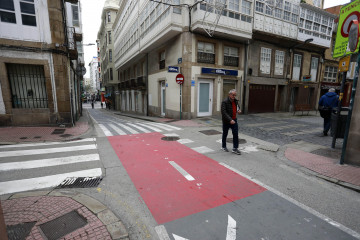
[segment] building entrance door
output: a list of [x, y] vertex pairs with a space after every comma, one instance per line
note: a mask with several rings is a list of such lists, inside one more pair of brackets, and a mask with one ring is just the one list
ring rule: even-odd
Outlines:
[[198, 84], [198, 116], [211, 116], [212, 114], [212, 107], [213, 89], [213, 84], [212, 80], [199, 79]]
[[161, 116], [165, 116], [166, 103], [165, 98], [166, 100], [166, 94], [165, 90], [166, 88], [165, 81], [161, 81], [160, 85], [161, 99]]

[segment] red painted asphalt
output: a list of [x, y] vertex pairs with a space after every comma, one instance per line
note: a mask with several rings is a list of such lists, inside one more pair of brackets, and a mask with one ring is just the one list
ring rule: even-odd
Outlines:
[[[161, 224], [199, 212], [203, 211], [247, 197], [260, 193], [267, 190], [260, 186], [224, 167], [217, 162], [175, 141], [164, 141], [160, 139], [165, 136], [157, 132], [142, 134], [119, 136], [112, 136], [108, 138], [118, 156], [158, 224]], [[177, 170], [168, 161], [172, 161], [176, 163], [195, 179], [194, 181], [189, 181]]]

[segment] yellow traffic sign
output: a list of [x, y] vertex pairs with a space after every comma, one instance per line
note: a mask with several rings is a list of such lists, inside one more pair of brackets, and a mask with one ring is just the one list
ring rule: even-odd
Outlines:
[[339, 72], [347, 72], [349, 70], [350, 60], [350, 56], [350, 55], [343, 58], [339, 61]]
[[360, 21], [360, 0], [356, 0], [346, 5], [341, 8], [340, 13], [338, 25], [338, 27], [333, 55], [334, 58], [340, 57], [351, 54], [357, 52], [358, 52], [358, 45], [355, 52], [351, 52], [348, 47], [348, 42], [349, 32], [350, 28], [353, 23], [353, 20], [357, 20]]

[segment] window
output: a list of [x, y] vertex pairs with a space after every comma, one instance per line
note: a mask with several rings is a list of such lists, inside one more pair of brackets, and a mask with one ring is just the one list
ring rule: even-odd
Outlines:
[[0, 16], [1, 22], [13, 23], [17, 23], [16, 22], [15, 10], [13, 0], [1, 0], [0, 3]]
[[317, 23], [320, 23], [321, 19], [321, 15], [319, 13], [315, 13], [314, 21]]
[[113, 80], [113, 68], [110, 68], [110, 80]]
[[312, 57], [311, 60], [311, 81], [316, 82], [317, 74], [318, 66], [319, 58], [317, 57]]
[[275, 75], [283, 75], [284, 61], [284, 51], [282, 51], [276, 50], [275, 55]]
[[301, 63], [302, 59], [302, 55], [298, 54], [294, 54], [293, 68], [293, 72], [292, 79], [295, 80], [299, 80], [300, 78]]
[[284, 10], [291, 11], [291, 3], [289, 2], [285, 1]]
[[25, 1], [20, 1], [20, 5], [22, 22], [23, 25], [34, 26], [36, 26], [36, 20], [35, 11], [34, 0], [23, 0]]
[[160, 54], [159, 69], [165, 69], [165, 51], [162, 51]]
[[293, 5], [292, 7], [292, 11], [293, 13], [298, 15], [299, 13], [299, 6], [297, 5]]
[[273, 8], [272, 8], [267, 5], [266, 4], [265, 13], [266, 14], [272, 16], [273, 12]]
[[277, 8], [275, 10], [275, 17], [280, 18], [281, 20], [282, 16], [282, 10]]
[[242, 2], [242, 13], [244, 14], [251, 15], [251, 2], [244, 0]]
[[313, 20], [314, 12], [313, 12], [309, 10], [307, 10], [306, 14], [306, 18], [307, 20], [311, 20], [312, 21]]
[[327, 31], [327, 27], [325, 26], [321, 26], [321, 31], [322, 33], [326, 33]]
[[33, 108], [48, 108], [48, 100], [46, 86], [46, 79], [44, 75], [44, 66], [40, 65], [11, 64], [6, 64], [10, 86], [12, 102], [12, 108], [24, 108], [28, 109]]
[[271, 58], [271, 49], [262, 47], [261, 50], [260, 67], [260, 72], [264, 74], [270, 74]]
[[290, 12], [284, 11], [284, 14], [283, 19], [285, 20], [290, 21]]
[[313, 30], [318, 32], [320, 28], [320, 25], [316, 23], [314, 23], [313, 26]]
[[111, 21], [111, 13], [109, 10], [107, 13], [107, 22], [110, 23]]
[[305, 28], [309, 30], [312, 30], [312, 22], [310, 21], [305, 21]]
[[264, 5], [264, 3], [258, 2], [257, 0], [255, 9], [258, 13], [259, 12], [263, 13], [264, 9], [263, 11]]
[[72, 13], [72, 20], [73, 26], [79, 26], [79, 17], [78, 6], [76, 5], [71, 5]]
[[197, 61], [200, 63], [209, 63], [213, 64], [215, 63], [215, 59], [214, 44], [210, 43], [200, 42], [198, 42], [198, 52]]
[[112, 42], [111, 31], [108, 31], [108, 44], [111, 44]]
[[298, 22], [298, 15], [294, 14], [291, 14], [291, 22], [296, 23]]
[[239, 57], [238, 48], [233, 47], [229, 47], [225, 46], [224, 49], [224, 65], [227, 66], [232, 66], [237, 67], [239, 63]]
[[232, 10], [238, 12], [239, 12], [239, 0], [229, 0], [229, 8], [227, 9]]
[[[173, 13], [180, 14], [181, 14], [181, 7], [178, 7], [174, 6], [173, 9]], [[174, 5], [180, 5], [180, 0], [173, 0], [172, 3]], [[158, 4], [161, 5], [163, 4]]]
[[283, 6], [283, 0], [276, 0], [276, 6], [277, 8], [281, 8], [282, 10]]
[[337, 82], [337, 76], [338, 68], [336, 67], [331, 66], [327, 66], [325, 67], [324, 80], [326, 82], [335, 82], [333, 83]]
[[109, 50], [109, 62], [112, 62], [112, 50]]

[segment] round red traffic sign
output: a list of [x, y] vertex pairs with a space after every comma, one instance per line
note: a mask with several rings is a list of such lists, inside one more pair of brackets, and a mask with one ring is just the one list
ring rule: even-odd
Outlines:
[[183, 84], [184, 80], [184, 76], [182, 74], [178, 74], [176, 77], [176, 83], [181, 84]]

